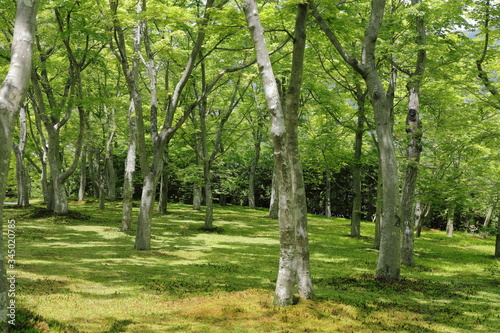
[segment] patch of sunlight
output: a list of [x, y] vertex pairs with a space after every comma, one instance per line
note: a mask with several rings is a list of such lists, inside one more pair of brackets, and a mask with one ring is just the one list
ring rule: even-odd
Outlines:
[[231, 248], [235, 247], [231, 244], [237, 243], [239, 245], [246, 245], [244, 244], [253, 245], [276, 245], [278, 244], [277, 240], [269, 238], [261, 237], [257, 237], [253, 238], [240, 236], [231, 235], [209, 234], [199, 234], [192, 238], [195, 240], [203, 240], [207, 244], [211, 246], [215, 246], [221, 248]]
[[321, 253], [312, 253], [311, 256], [314, 260], [320, 260], [324, 263], [342, 263], [350, 260], [349, 258], [337, 257], [335, 258], [325, 254]]
[[[106, 242], [97, 242], [85, 241], [87, 242], [77, 243], [57, 242], [51, 242], [49, 246], [49, 247], [58, 248], [90, 248], [100, 246], [114, 247], [116, 245]], [[44, 244], [39, 247], [46, 247], [47, 245], [48, 244]]]
[[124, 233], [120, 232], [118, 228], [114, 228], [107, 226], [92, 226], [81, 225], [77, 226], [67, 226], [66, 229], [83, 232], [94, 232], [98, 234], [101, 238], [107, 239], [111, 239], [124, 238]]

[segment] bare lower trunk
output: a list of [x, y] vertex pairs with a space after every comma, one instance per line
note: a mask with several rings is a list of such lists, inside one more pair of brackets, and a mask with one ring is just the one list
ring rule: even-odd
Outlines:
[[426, 204], [422, 205], [420, 201], [416, 202], [415, 212], [416, 220], [415, 224], [416, 230], [415, 237], [420, 237], [424, 221], [430, 212], [431, 205], [430, 204]]
[[87, 149], [85, 147], [82, 152], [81, 162], [80, 171], [80, 181], [78, 195], [78, 201], [83, 201], [85, 197], [86, 177], [86, 164], [87, 160], [86, 153]]
[[332, 217], [331, 204], [331, 177], [330, 170], [326, 170], [325, 173], [325, 192], [324, 197], [325, 197], [324, 201], [325, 209], [325, 215], [328, 219]]
[[193, 210], [201, 210], [202, 194], [202, 188], [199, 184], [195, 183], [193, 186]]
[[110, 153], [110, 155], [106, 157], [106, 171], [107, 196], [110, 201], [115, 201], [116, 199], [116, 180], [117, 182], [116, 172], [114, 166], [112, 155]]
[[278, 219], [279, 199], [277, 184], [276, 179], [276, 174], [275, 167], [273, 171], [271, 190], [271, 193], [269, 209], [269, 217], [274, 219]]
[[453, 237], [454, 224], [455, 204], [451, 203], [448, 207], [447, 217], [446, 232], [446, 236], [449, 237]]
[[144, 182], [142, 190], [141, 200], [135, 242], [135, 250], [150, 250], [151, 222], [155, 195], [156, 191], [156, 180], [153, 172], [149, 172], [144, 178]]
[[29, 175], [27, 167], [25, 162], [24, 153], [27, 135], [26, 118], [26, 110], [27, 104], [20, 108], [20, 122], [19, 135], [20, 137], [18, 145], [14, 145], [14, 150], [16, 163], [16, 167], [17, 193], [17, 205], [22, 207], [29, 206]]
[[354, 154], [353, 177], [352, 181], [353, 191], [354, 196], [352, 204], [351, 231], [351, 237], [361, 237], [361, 215], [362, 193], [361, 170], [361, 160], [364, 128], [362, 119], [358, 116], [358, 127], [355, 135]]
[[497, 221], [497, 230], [495, 246], [495, 257], [500, 257], [500, 216], [499, 214]]
[[[494, 208], [495, 210], [496, 202], [494, 205], [490, 205], [487, 210], [485, 219], [483, 223], [483, 228], [487, 228], [489, 225], [493, 214]], [[480, 234], [481, 237], [486, 238], [488, 234], [489, 233], [485, 231], [481, 231]]]
[[212, 185], [212, 181], [210, 171], [210, 167], [209, 163], [205, 163], [204, 169], [205, 195], [205, 203], [206, 207], [205, 214], [204, 229], [209, 230], [213, 228], [213, 200]]
[[[164, 169], [161, 173], [160, 183], [159, 196], [157, 212], [161, 214], [167, 214], [168, 198], [168, 176]], [[165, 162], [164, 168], [165, 169], [166, 164]]]
[[129, 109], [129, 139], [127, 155], [125, 163], [125, 169], [123, 191], [122, 221], [120, 230], [125, 231], [130, 230], [132, 226], [132, 214], [134, 186], [133, 183], [133, 176], [135, 171], [136, 159], [136, 148], [137, 144], [136, 137], [136, 127], [134, 107], [132, 100]]
[[255, 140], [254, 147], [254, 156], [250, 170], [249, 178], [248, 193], [249, 208], [251, 209], [255, 209], [256, 208], [255, 199], [255, 175], [260, 156], [261, 144], [261, 140], [260, 135], [254, 135]]

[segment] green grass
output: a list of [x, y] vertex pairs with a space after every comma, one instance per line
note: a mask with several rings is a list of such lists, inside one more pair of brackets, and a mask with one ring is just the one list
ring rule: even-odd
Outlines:
[[295, 306], [280, 308], [273, 306], [273, 294], [277, 271], [279, 250], [277, 221], [267, 218], [264, 210], [252, 210], [233, 206], [216, 208], [214, 224], [217, 232], [202, 231], [204, 214], [184, 205], [170, 204], [168, 216], [154, 215], [151, 251], [133, 251], [134, 232], [119, 233], [121, 206], [117, 203], [108, 203], [107, 210], [99, 211], [95, 202], [70, 205], [71, 213], [67, 216], [53, 216], [40, 207], [17, 208], [5, 207], [5, 218], [16, 219], [17, 282], [16, 295], [19, 325], [25, 325], [19, 332], [56, 332], [342, 332], [500, 332], [500, 261], [492, 257], [494, 240], [458, 232], [449, 240], [442, 231], [426, 230], [416, 242], [416, 267], [402, 267], [402, 280], [396, 283], [384, 283], [373, 279], [378, 253], [373, 248], [373, 223], [362, 223], [362, 238], [349, 238], [349, 220], [310, 216], [309, 222], [312, 276], [316, 294], [315, 301], [299, 301]]

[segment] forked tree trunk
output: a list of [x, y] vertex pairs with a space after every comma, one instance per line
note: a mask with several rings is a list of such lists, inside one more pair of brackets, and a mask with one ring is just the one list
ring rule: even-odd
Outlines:
[[[0, 202], [0, 235], [4, 235], [3, 228], [3, 208], [13, 140], [13, 130], [17, 119], [19, 115], [19, 110], [23, 102], [27, 92], [30, 80], [32, 57], [32, 48], [34, 37], [35, 26], [38, 1], [34, 0], [19, 0], [17, 3], [16, 18], [12, 41], [10, 66], [7, 75], [0, 88]], [[6, 321], [13, 318], [8, 318], [8, 308], [9, 303], [8, 292], [7, 272], [6, 270], [4, 237], [0, 237], [0, 330], [7, 331], [9, 326]]]
[[305, 41], [305, 25], [308, 8], [307, 4], [299, 4], [295, 30], [295, 39], [292, 63], [292, 73], [290, 86], [287, 95], [287, 114], [283, 112], [279, 90], [272, 68], [255, 0], [246, 0], [243, 7], [245, 12], [247, 23], [253, 40], [266, 100], [271, 117], [271, 132], [274, 149], [276, 181], [278, 185], [279, 199], [279, 212], [278, 216], [280, 231], [280, 260], [275, 293], [275, 303], [281, 307], [293, 304], [293, 290], [297, 277], [300, 297], [311, 298], [313, 294], [309, 270], [309, 256], [305, 199], [301, 167], [296, 144], [296, 128], [302, 72], [303, 56]]

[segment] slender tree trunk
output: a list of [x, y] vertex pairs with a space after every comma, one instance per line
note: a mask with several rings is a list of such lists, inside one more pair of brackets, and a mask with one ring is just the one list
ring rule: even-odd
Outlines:
[[416, 220], [415, 224], [416, 230], [415, 237], [418, 237], [417, 238], [421, 236], [422, 227], [426, 218], [428, 215], [430, 211], [431, 206], [430, 204], [426, 204], [422, 205], [420, 201], [417, 201], [415, 210], [416, 212]]
[[129, 110], [129, 125], [128, 146], [127, 155], [125, 163], [125, 168], [123, 192], [122, 221], [120, 231], [126, 231], [131, 229], [133, 217], [132, 215], [133, 207], [133, 192], [134, 194], [133, 176], [135, 171], [136, 159], [136, 124], [134, 107], [134, 102], [131, 100]]
[[[168, 161], [168, 157], [166, 157], [166, 161], [164, 161], [164, 164], [161, 172], [160, 183], [159, 196], [157, 212], [161, 214], [167, 214], [168, 198], [168, 176], [167, 169]], [[168, 156], [168, 154], [165, 155]]]
[[98, 173], [97, 171], [97, 176], [99, 184], [99, 190], [98, 194], [99, 202], [99, 207], [100, 211], [105, 209], [106, 189], [106, 178], [105, 165], [103, 165], [99, 164]]
[[[409, 94], [408, 112], [406, 122], [409, 143], [407, 149], [407, 162], [402, 193], [402, 198], [401, 215], [403, 224], [402, 255], [402, 264], [409, 266], [414, 266], [414, 260], [413, 251], [414, 245], [414, 233], [413, 229], [415, 224], [415, 193], [419, 162], [422, 149], [421, 143], [422, 131], [419, 113], [419, 92], [425, 69], [426, 56], [425, 43], [426, 35], [424, 21], [423, 17], [419, 16], [416, 19], [417, 44], [420, 48], [417, 53], [415, 72], [411, 74], [411, 79], [407, 86]], [[412, 0], [412, 6], [420, 4], [422, 0]]]
[[495, 250], [495, 256], [496, 258], [500, 257], [500, 214], [497, 219], [497, 231], [496, 235]]
[[257, 166], [259, 161], [261, 148], [261, 140], [260, 129], [257, 129], [258, 133], [254, 133], [254, 157], [252, 161], [252, 164], [250, 168], [249, 178], [248, 193], [249, 209], [256, 209], [255, 196], [255, 175]]
[[276, 178], [276, 167], [274, 167], [273, 170], [272, 182], [271, 187], [271, 193], [269, 209], [269, 217], [274, 219], [278, 219], [279, 202], [278, 188]]
[[414, 241], [415, 209], [415, 193], [420, 155], [422, 148], [421, 143], [421, 126], [418, 113], [419, 105], [419, 97], [417, 88], [410, 88], [409, 109], [406, 122], [408, 135], [410, 140], [407, 150], [407, 161], [405, 177], [402, 192], [402, 196], [401, 215], [403, 220], [402, 263], [408, 266], [414, 266], [414, 261], [413, 255]]
[[363, 138], [364, 128], [364, 108], [365, 94], [361, 92], [361, 88], [357, 87], [358, 119], [355, 135], [354, 152], [353, 176], [352, 183], [354, 196], [352, 206], [351, 229], [351, 237], [361, 237], [361, 216], [362, 194], [362, 183], [361, 179], [362, 163], [361, 159], [362, 155]]
[[350, 55], [322, 17], [315, 5], [313, 4], [313, 13], [321, 28], [344, 60], [363, 77], [367, 86], [374, 113], [379, 150], [379, 158], [384, 185], [382, 191], [383, 202], [380, 232], [380, 249], [376, 273], [376, 277], [381, 280], [396, 280], [400, 278], [401, 252], [401, 234], [400, 203], [397, 162], [393, 142], [393, 107], [395, 84], [395, 79], [393, 74], [386, 91], [378, 72], [375, 55], [378, 36], [382, 23], [386, 4], [386, 0], [372, 0], [371, 5], [370, 19], [367, 24], [364, 35], [362, 47], [362, 56], [360, 60]]
[[[489, 225], [496, 205], [496, 201], [495, 204], [490, 205], [487, 210], [485, 219], [483, 223], [483, 228], [487, 228]], [[480, 235], [482, 238], [486, 238], [488, 234], [489, 233], [485, 231], [481, 231], [480, 234]]]
[[[28, 89], [30, 79], [32, 59], [32, 48], [34, 37], [35, 26], [38, 1], [34, 0], [19, 0], [17, 3], [16, 18], [12, 41], [10, 66], [7, 75], [0, 88], [0, 202], [0, 235], [4, 234], [3, 229], [4, 222], [3, 217], [3, 208], [13, 140], [13, 130]], [[8, 319], [8, 306], [9, 304], [7, 274], [5, 258], [5, 244], [2, 236], [0, 239], [0, 330], [7, 331], [9, 326], [6, 322]]]
[[78, 201], [83, 201], [85, 197], [86, 179], [86, 170], [87, 158], [86, 154], [87, 150], [87, 147], [84, 147], [81, 158], [80, 175], [80, 181], [78, 195]]
[[455, 208], [455, 204], [454, 203], [450, 203], [448, 207], [447, 216], [446, 235], [448, 237], [453, 237], [454, 223]]
[[331, 174], [329, 169], [328, 168], [325, 172], [325, 192], [324, 196], [325, 214], [326, 218], [330, 218], [332, 217], [331, 204]]
[[14, 151], [16, 159], [16, 177], [18, 190], [17, 205], [23, 207], [29, 206], [29, 183], [30, 185], [28, 169], [25, 162], [24, 153], [27, 135], [26, 118], [26, 110], [27, 104], [20, 108], [20, 134], [19, 145], [14, 145]]

